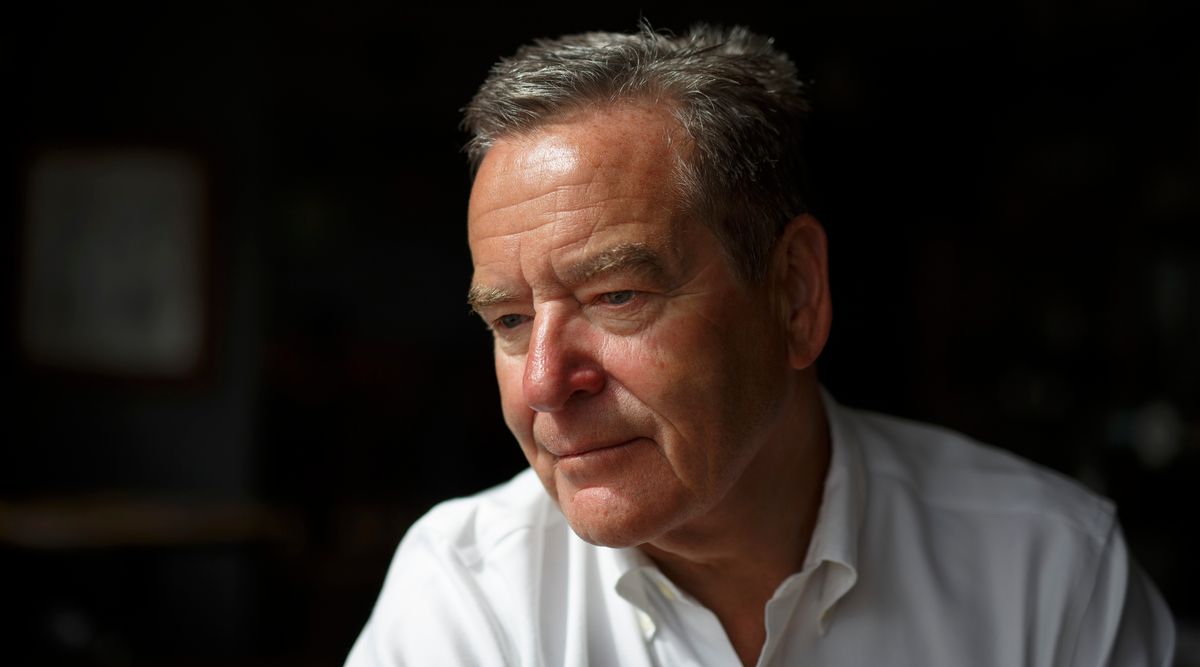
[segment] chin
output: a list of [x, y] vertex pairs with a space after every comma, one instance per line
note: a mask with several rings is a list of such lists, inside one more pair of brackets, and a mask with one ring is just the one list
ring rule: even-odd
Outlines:
[[650, 541], [652, 538], [641, 537], [636, 531], [628, 531], [621, 527], [607, 526], [596, 526], [568, 521], [576, 535], [584, 541], [592, 545], [617, 549], [637, 547]]
[[666, 504], [657, 499], [649, 499], [639, 502], [619, 496], [606, 489], [591, 488], [577, 491], [564, 503], [560, 496], [560, 508], [575, 533], [583, 540], [594, 545], [615, 548], [636, 547], [656, 539], [675, 524], [670, 519], [671, 512], [663, 512]]

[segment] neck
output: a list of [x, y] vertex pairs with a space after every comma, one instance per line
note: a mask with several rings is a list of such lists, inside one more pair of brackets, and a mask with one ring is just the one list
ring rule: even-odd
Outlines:
[[830, 452], [828, 427], [817, 384], [813, 378], [798, 392], [792, 409], [786, 412], [776, 436], [768, 439], [750, 462], [741, 477], [716, 508], [640, 548], [653, 559], [666, 576], [717, 615], [743, 663], [754, 665], [765, 641], [764, 608], [782, 581], [802, 568], [820, 507]]

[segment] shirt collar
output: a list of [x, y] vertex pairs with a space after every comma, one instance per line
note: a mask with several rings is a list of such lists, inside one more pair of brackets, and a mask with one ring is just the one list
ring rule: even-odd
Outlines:
[[601, 548], [608, 557], [601, 560], [603, 571], [603, 580], [613, 586], [619, 595], [643, 610], [649, 608], [650, 604], [646, 596], [648, 592], [645, 587], [646, 575], [658, 569], [651, 559], [637, 548], [623, 548], [619, 549]]
[[[866, 488], [860, 447], [845, 409], [822, 387], [821, 396], [829, 427], [831, 446], [830, 462], [825, 481], [821, 505], [802, 571], [812, 573], [827, 563], [831, 566], [819, 580], [819, 630], [822, 635], [827, 631], [829, 613], [841, 598], [851, 590], [857, 580], [859, 539], [866, 498]], [[650, 582], [664, 579], [651, 559], [636, 548], [606, 549], [606, 556], [602, 558], [603, 578], [623, 598], [645, 612], [650, 609]]]
[[858, 551], [867, 491], [860, 447], [846, 412], [823, 387], [821, 393], [830, 433], [831, 455], [823, 493], [822, 502], [804, 565], [804, 570], [818, 567], [824, 562], [832, 565], [821, 583], [819, 598], [819, 615], [820, 631], [823, 635], [828, 626], [828, 614], [841, 598], [851, 590], [857, 580]]

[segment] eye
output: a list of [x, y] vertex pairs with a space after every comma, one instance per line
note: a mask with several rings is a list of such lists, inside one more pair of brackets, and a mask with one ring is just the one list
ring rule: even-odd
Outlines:
[[530, 319], [528, 316], [519, 314], [507, 314], [501, 316], [494, 321], [493, 326], [504, 329], [514, 329]]
[[632, 290], [624, 290], [619, 291], [604, 293], [598, 299], [605, 304], [617, 306], [626, 304], [630, 302], [635, 298], [637, 293]]

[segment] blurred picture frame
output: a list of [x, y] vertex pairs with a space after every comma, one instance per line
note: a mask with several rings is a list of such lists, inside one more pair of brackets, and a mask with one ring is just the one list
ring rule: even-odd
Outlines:
[[203, 161], [188, 151], [170, 148], [119, 147], [47, 148], [31, 153], [26, 166], [26, 189], [19, 258], [17, 337], [22, 356], [34, 370], [126, 380], [192, 380], [200, 374], [209, 354], [212, 311], [210, 304], [210, 181]]

